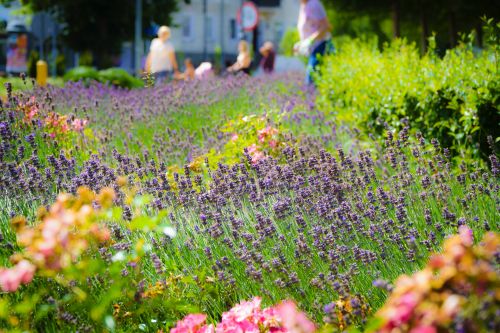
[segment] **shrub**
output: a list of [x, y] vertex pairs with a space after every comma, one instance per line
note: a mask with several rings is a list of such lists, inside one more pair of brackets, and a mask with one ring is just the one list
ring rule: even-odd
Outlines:
[[377, 313], [380, 319], [381, 327], [376, 331], [381, 333], [398, 331], [411, 332], [447, 332], [451, 331], [464, 332], [494, 332], [500, 330], [500, 320], [497, 315], [500, 302], [497, 294], [500, 286], [500, 279], [498, 273], [498, 252], [500, 248], [500, 239], [497, 233], [487, 233], [479, 245], [473, 246], [473, 232], [467, 226], [461, 226], [459, 235], [447, 239], [443, 246], [444, 252], [431, 258], [426, 268], [416, 273], [411, 277], [404, 275], [397, 279], [395, 288], [384, 307]]
[[469, 45], [463, 44], [453, 50], [449, 50], [443, 58], [436, 56], [432, 50], [422, 58], [416, 46], [399, 40], [379, 50], [375, 43], [365, 43], [358, 40], [344, 45], [340, 52], [326, 57], [321, 78], [318, 82], [322, 107], [330, 109], [338, 120], [362, 126], [367, 132], [381, 135], [387, 125], [399, 129], [408, 121], [411, 128], [424, 133], [427, 138], [436, 138], [445, 146], [451, 148], [455, 155], [487, 157], [491, 150], [486, 139], [489, 134], [499, 141], [500, 103], [499, 75], [488, 51], [475, 55]]
[[284, 34], [280, 43], [280, 50], [283, 55], [288, 56], [292, 56], [294, 55], [293, 48], [294, 44], [298, 42], [300, 39], [298, 31], [296, 28], [290, 28]]
[[126, 88], [139, 88], [144, 86], [142, 80], [135, 78], [126, 71], [120, 68], [111, 68], [99, 71], [98, 71], [93, 68], [85, 66], [81, 66], [72, 69], [66, 73], [64, 77], [65, 81], [84, 81], [87, 85], [91, 80], [97, 81], [115, 86]]
[[139, 88], [144, 86], [143, 81], [132, 76], [126, 70], [119, 68], [109, 68], [109, 69], [98, 71], [98, 80], [103, 83], [112, 84], [112, 85], [127, 88]]
[[67, 81], [84, 81], [87, 83], [91, 80], [98, 80], [99, 76], [99, 73], [94, 68], [86, 66], [80, 66], [74, 68], [65, 73], [64, 80]]

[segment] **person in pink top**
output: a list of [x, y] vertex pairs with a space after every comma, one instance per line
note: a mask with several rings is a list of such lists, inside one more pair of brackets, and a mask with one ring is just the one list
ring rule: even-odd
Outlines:
[[319, 65], [319, 61], [322, 55], [333, 50], [333, 45], [331, 42], [331, 36], [330, 31], [331, 27], [324, 7], [320, 0], [301, 0], [297, 27], [300, 35], [300, 42], [295, 45], [295, 52], [309, 57], [307, 68], [307, 74], [306, 79], [307, 83], [312, 84], [314, 78], [313, 74]]

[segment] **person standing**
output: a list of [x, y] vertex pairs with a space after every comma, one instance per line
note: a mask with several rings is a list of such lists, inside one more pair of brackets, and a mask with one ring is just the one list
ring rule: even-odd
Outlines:
[[160, 83], [172, 77], [173, 74], [178, 77], [179, 73], [175, 54], [175, 50], [173, 46], [170, 42], [170, 29], [166, 26], [161, 26], [158, 31], [158, 37], [152, 40], [149, 53], [146, 62], [146, 71], [153, 74], [156, 82]]
[[306, 77], [306, 82], [313, 85], [314, 73], [318, 67], [321, 56], [333, 49], [330, 32], [331, 26], [324, 7], [320, 0], [301, 0], [297, 27], [299, 32], [300, 42], [295, 45], [294, 49], [296, 53], [308, 56], [308, 61]]

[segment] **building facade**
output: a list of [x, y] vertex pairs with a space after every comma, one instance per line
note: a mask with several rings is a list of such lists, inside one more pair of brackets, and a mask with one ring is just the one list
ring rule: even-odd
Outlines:
[[179, 10], [174, 16], [172, 27], [172, 41], [180, 58], [185, 57], [191, 57], [195, 63], [207, 60], [214, 61], [215, 50], [219, 49], [225, 62], [233, 61], [237, 53], [237, 46], [240, 39], [244, 38], [255, 47], [259, 47], [266, 41], [271, 41], [278, 46], [285, 31], [296, 26], [300, 0], [254, 0], [259, 12], [259, 24], [254, 32], [246, 32], [243, 36], [237, 20], [237, 13], [243, 2], [239, 0], [191, 0], [190, 4], [181, 3]]

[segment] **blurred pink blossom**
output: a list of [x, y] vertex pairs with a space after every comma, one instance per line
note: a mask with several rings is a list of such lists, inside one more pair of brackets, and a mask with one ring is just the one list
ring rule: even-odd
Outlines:
[[78, 119], [78, 118], [73, 120], [72, 125], [71, 125], [73, 130], [79, 132], [83, 130], [86, 126], [88, 122], [87, 120], [83, 119]]
[[291, 333], [311, 333], [316, 331], [316, 327], [314, 323], [308, 319], [306, 315], [302, 312], [298, 310], [296, 304], [291, 301], [285, 301], [275, 307], [277, 313], [281, 319], [282, 326], [286, 329], [286, 332]]
[[186, 316], [183, 320], [177, 322], [176, 327], [169, 332], [174, 333], [213, 333], [214, 329], [213, 325], [204, 325], [206, 320], [206, 314], [191, 314]]
[[0, 269], [0, 286], [3, 291], [9, 292], [13, 292], [17, 290], [21, 284], [26, 284], [30, 282], [33, 278], [34, 274], [36, 270], [35, 266], [26, 260], [22, 260], [11, 268], [4, 269]]

